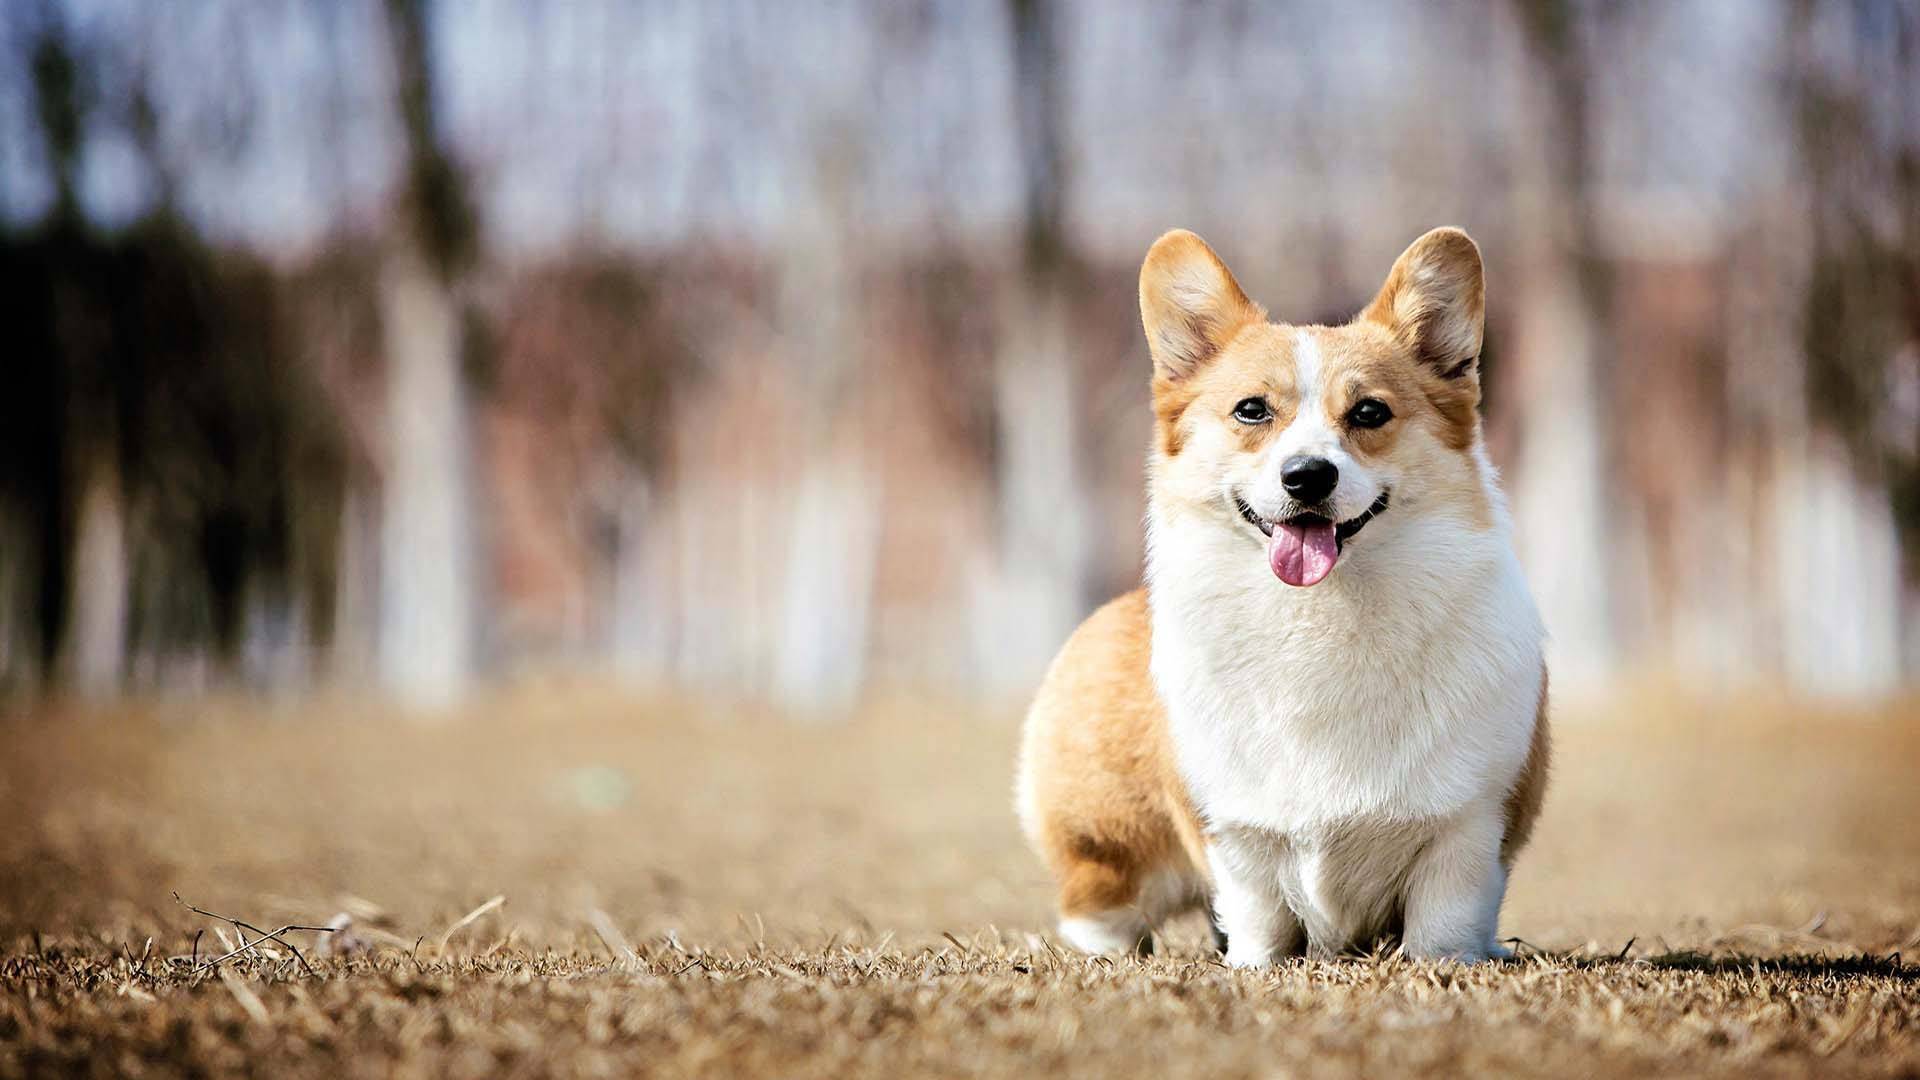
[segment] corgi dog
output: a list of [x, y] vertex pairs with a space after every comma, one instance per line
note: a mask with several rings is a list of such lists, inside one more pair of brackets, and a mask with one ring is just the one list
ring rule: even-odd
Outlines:
[[1399, 257], [1374, 300], [1345, 326], [1271, 323], [1211, 248], [1191, 231], [1169, 231], [1150, 248], [1140, 273], [1139, 304], [1153, 363], [1146, 588], [1110, 602], [1082, 623], [1053, 662], [1026, 720], [1016, 798], [1025, 833], [1056, 878], [1061, 937], [1086, 953], [1150, 952], [1153, 928], [1176, 913], [1208, 904], [1229, 965], [1256, 968], [1293, 955], [1337, 955], [1395, 942], [1408, 956], [1476, 961], [1507, 955], [1495, 933], [1511, 865], [1542, 805], [1549, 754], [1543, 627], [1512, 546], [1510, 517], [1484, 446], [1478, 409], [1485, 292], [1480, 251], [1465, 231], [1442, 227], [1420, 237]]

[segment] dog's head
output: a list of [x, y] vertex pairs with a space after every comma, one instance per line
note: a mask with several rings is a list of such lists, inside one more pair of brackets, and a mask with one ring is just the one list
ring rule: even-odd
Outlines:
[[1350, 544], [1363, 547], [1362, 529], [1390, 530], [1393, 520], [1434, 513], [1479, 515], [1484, 496], [1477, 459], [1484, 292], [1480, 252], [1465, 232], [1444, 227], [1421, 236], [1397, 260], [1378, 295], [1354, 320], [1340, 327], [1272, 324], [1203, 240], [1184, 229], [1168, 232], [1149, 251], [1140, 275], [1140, 305], [1154, 364], [1153, 396], [1158, 428], [1151, 482], [1156, 505], [1205, 516], [1244, 535], [1250, 549], [1263, 547], [1273, 572], [1288, 585], [1312, 586], [1330, 574]]

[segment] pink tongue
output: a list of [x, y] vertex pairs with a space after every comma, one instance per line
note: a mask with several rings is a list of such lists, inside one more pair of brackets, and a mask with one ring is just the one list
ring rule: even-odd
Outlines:
[[1283, 523], [1276, 525], [1270, 539], [1267, 553], [1272, 570], [1279, 579], [1293, 586], [1311, 586], [1322, 580], [1332, 570], [1339, 555], [1335, 526], [1331, 523], [1303, 526]]

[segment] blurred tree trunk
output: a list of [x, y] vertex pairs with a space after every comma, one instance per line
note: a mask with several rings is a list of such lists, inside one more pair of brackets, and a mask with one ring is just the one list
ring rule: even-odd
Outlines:
[[[1876, 61], [1884, 61], [1882, 30], [1894, 29], [1893, 62], [1912, 75], [1912, 16], [1896, 5], [1863, 4], [1842, 8], [1799, 0], [1789, 12], [1785, 64], [1806, 208], [1802, 249], [1792, 254], [1804, 262], [1803, 294], [1791, 309], [1798, 318], [1801, 346], [1771, 445], [1769, 547], [1784, 675], [1804, 691], [1844, 695], [1885, 692], [1898, 684], [1902, 667], [1901, 627], [1904, 605], [1898, 511], [1916, 479], [1911, 416], [1902, 421], [1890, 399], [1897, 395], [1901, 344], [1912, 350], [1920, 336], [1915, 317], [1916, 258], [1899, 214], [1882, 218], [1886, 206], [1862, 206], [1862, 178], [1884, 168], [1882, 188], [1899, 208], [1902, 154], [1920, 134], [1910, 129], [1890, 142], [1875, 126]], [[1892, 117], [1914, 109], [1911, 91]], [[1846, 558], [1817, 558], [1819, 552], [1846, 552]]]
[[126, 672], [129, 586], [129, 565], [124, 494], [113, 452], [100, 452], [82, 468], [72, 576], [71, 616], [63, 665], [65, 681], [79, 693], [97, 698], [118, 692]]
[[470, 484], [470, 421], [463, 361], [465, 284], [478, 246], [475, 223], [461, 174], [444, 146], [434, 113], [433, 65], [426, 0], [386, 0], [385, 13], [397, 90], [396, 105], [405, 141], [406, 186], [400, 212], [404, 224], [387, 258], [380, 282], [383, 339], [387, 361], [387, 461], [382, 480], [380, 662], [385, 683], [402, 698], [425, 706], [456, 700], [470, 677], [474, 632], [473, 531]]
[[614, 669], [619, 676], [641, 687], [655, 687], [670, 674], [672, 633], [668, 572], [657, 537], [665, 526], [664, 504], [643, 467], [628, 465], [614, 483], [614, 499], [610, 511], [614, 534], [610, 580], [609, 649]]
[[1062, 60], [1057, 23], [1060, 13], [1052, 0], [1009, 0], [1015, 85], [1014, 94], [1023, 198], [1021, 262], [999, 305], [1007, 322], [994, 360], [999, 547], [985, 595], [989, 608], [981, 625], [983, 661], [991, 690], [1010, 691], [1027, 687], [1084, 614], [1088, 569], [1088, 492], [1081, 483], [1077, 418], [1087, 410], [1077, 398], [1070, 325], [1070, 291], [1077, 271], [1066, 234], [1067, 189]]
[[774, 700], [788, 707], [822, 714], [851, 706], [865, 680], [882, 499], [880, 479], [868, 464], [859, 419], [861, 376], [869, 360], [863, 329], [857, 323], [860, 287], [855, 202], [863, 135], [845, 119], [853, 114], [851, 106], [813, 135], [808, 202], [789, 217], [780, 270], [777, 325], [788, 328], [786, 340], [779, 342], [795, 392], [797, 426], [790, 428], [796, 473], [776, 491], [784, 519], [773, 536], [757, 537], [782, 570], [770, 686]]
[[[1903, 137], [1898, 141], [1894, 167], [1896, 204], [1900, 210], [1898, 245], [1900, 310], [1905, 342], [1897, 359], [1894, 378], [1911, 386], [1920, 385], [1920, 10], [1911, 5], [1897, 9], [1896, 84], [1908, 88], [1895, 122]], [[1899, 534], [1903, 593], [1901, 598], [1899, 676], [1909, 678], [1920, 669], [1920, 414], [1896, 418], [1890, 478], [1893, 517]]]
[[1590, 684], [1614, 668], [1617, 649], [1609, 598], [1623, 541], [1632, 542], [1632, 522], [1608, 511], [1606, 430], [1608, 421], [1603, 368], [1612, 350], [1607, 327], [1611, 283], [1595, 221], [1591, 172], [1590, 64], [1579, 24], [1579, 7], [1570, 0], [1512, 0], [1528, 56], [1546, 92], [1533, 106], [1529, 141], [1538, 153], [1520, 155], [1521, 277], [1514, 282], [1517, 339], [1514, 383], [1528, 413], [1513, 483], [1517, 539], [1551, 637], [1549, 662], [1558, 686]]
[[95, 304], [99, 269], [77, 192], [91, 86], [60, 11], [45, 9], [32, 53], [32, 81], [46, 158], [54, 177], [54, 201], [42, 242], [47, 261], [47, 311], [33, 313], [46, 322], [41, 354], [28, 360], [41, 368], [14, 389], [40, 399], [25, 417], [31, 513], [38, 517], [39, 596], [36, 608], [41, 679], [48, 684], [66, 683], [92, 696], [116, 692], [125, 673], [128, 587], [125, 501], [118, 468], [117, 426], [111, 422], [110, 355]]
[[345, 683], [372, 682], [380, 677], [381, 550], [383, 534], [376, 483], [359, 476], [357, 467], [344, 480], [337, 539], [338, 561], [332, 610], [332, 632], [323, 661], [326, 678]]

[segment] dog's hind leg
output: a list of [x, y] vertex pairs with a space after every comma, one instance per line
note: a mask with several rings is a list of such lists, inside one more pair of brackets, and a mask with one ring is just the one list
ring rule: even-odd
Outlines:
[[1116, 845], [1102, 845], [1082, 836], [1073, 846], [1067, 865], [1059, 867], [1059, 933], [1073, 948], [1090, 954], [1109, 955], [1150, 952], [1155, 919], [1143, 903], [1145, 874], [1137, 863], [1127, 857], [1128, 852]]
[[1200, 890], [1191, 873], [1166, 864], [1146, 870], [1121, 860], [1078, 859], [1062, 876], [1060, 934], [1069, 944], [1083, 952], [1109, 955], [1131, 953], [1145, 956], [1153, 954], [1153, 932], [1166, 918], [1193, 907]]
[[1144, 956], [1153, 954], [1152, 927], [1139, 909], [1128, 907], [1076, 916], [1063, 916], [1059, 924], [1060, 935], [1076, 950], [1095, 955], [1117, 955], [1132, 953]]

